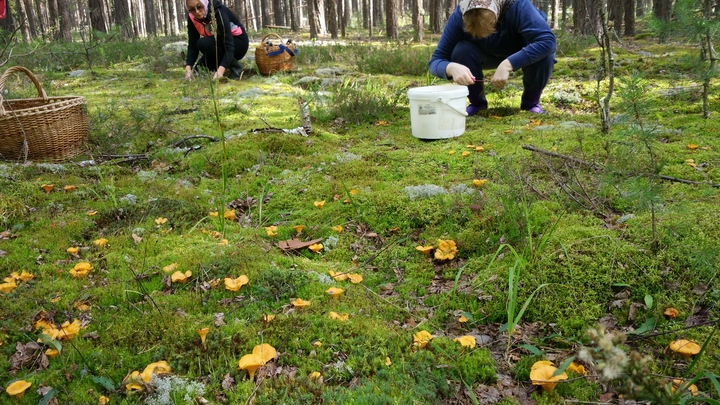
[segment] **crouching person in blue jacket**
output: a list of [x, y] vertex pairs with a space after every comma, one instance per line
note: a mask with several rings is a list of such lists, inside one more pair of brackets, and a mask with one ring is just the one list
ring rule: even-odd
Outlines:
[[519, 69], [523, 71], [523, 91], [520, 108], [535, 113], [545, 113], [540, 104], [540, 97], [551, 76], [555, 62], [556, 39], [546, 20], [546, 16], [528, 0], [462, 0], [450, 17], [429, 63], [429, 71], [435, 76], [452, 80], [458, 84], [467, 86], [469, 91], [467, 113], [473, 115], [488, 108], [484, 88], [483, 69], [496, 69], [490, 81], [495, 88], [502, 89], [507, 83], [511, 72]]

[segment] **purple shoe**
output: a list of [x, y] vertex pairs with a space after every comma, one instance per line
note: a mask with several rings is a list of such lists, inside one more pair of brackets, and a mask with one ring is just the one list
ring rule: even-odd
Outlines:
[[541, 107], [539, 104], [537, 104], [532, 107], [526, 110], [529, 111], [530, 113], [539, 114], [544, 114], [546, 113]]
[[488, 107], [486, 105], [484, 106], [471, 105], [473, 104], [466, 106], [466, 112], [468, 116], [472, 116], [477, 114], [479, 112], [485, 110], [487, 110]]

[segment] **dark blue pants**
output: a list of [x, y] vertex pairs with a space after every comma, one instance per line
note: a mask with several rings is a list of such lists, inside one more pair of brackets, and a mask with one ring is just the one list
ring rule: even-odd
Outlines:
[[[487, 101], [485, 97], [483, 78], [483, 70], [496, 68], [510, 53], [506, 55], [494, 53], [484, 47], [481, 41], [466, 40], [458, 43], [452, 52], [450, 61], [458, 63], [468, 67], [478, 81], [475, 85], [468, 86], [469, 93], [468, 98], [471, 104], [483, 108], [487, 108]], [[523, 68], [523, 85], [524, 89], [521, 99], [521, 109], [527, 110], [539, 104], [541, 95], [551, 76], [555, 62], [555, 53]]]

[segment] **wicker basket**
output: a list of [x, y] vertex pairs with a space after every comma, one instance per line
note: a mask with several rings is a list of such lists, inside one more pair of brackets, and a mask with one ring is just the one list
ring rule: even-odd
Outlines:
[[[0, 159], [6, 160], [23, 161], [30, 160], [59, 161], [71, 158], [81, 153], [88, 134], [88, 122], [85, 97], [73, 96], [48, 97], [36, 77], [27, 68], [17, 66], [7, 69], [0, 77]], [[8, 77], [14, 72], [23, 72], [33, 81], [38, 93], [38, 98], [5, 100], [3, 96], [5, 84]]]
[[[262, 75], [269, 75], [276, 72], [288, 71], [292, 68], [294, 57], [297, 53], [296, 44], [289, 39], [283, 45], [283, 38], [276, 34], [267, 34], [261, 41], [255, 51], [255, 59], [259, 70]], [[271, 42], [268, 38], [278, 39], [276, 43]]]

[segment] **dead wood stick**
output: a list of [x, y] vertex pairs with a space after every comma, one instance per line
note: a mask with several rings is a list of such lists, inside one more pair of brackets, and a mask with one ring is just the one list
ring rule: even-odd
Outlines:
[[187, 136], [171, 145], [173, 147], [178, 147], [183, 144], [190, 140], [195, 139], [207, 139], [211, 141], [212, 142], [216, 142], [219, 140], [216, 138], [211, 136], [200, 134], [196, 135]]
[[[561, 154], [535, 147], [531, 145], [522, 145], [522, 148], [534, 152], [550, 156], [559, 158], [589, 167], [596, 171], [605, 170], [605, 167], [570, 156]], [[686, 184], [701, 185], [708, 185], [715, 188], [720, 188], [720, 184], [708, 182], [696, 181], [664, 175], [658, 175], [657, 177], [664, 180]]]
[[550, 151], [535, 147], [531, 145], [522, 145], [522, 148], [528, 150], [550, 156], [559, 158], [590, 167], [594, 170], [602, 170], [603, 168], [599, 166], [594, 163], [588, 162], [571, 156], [565, 155]]

